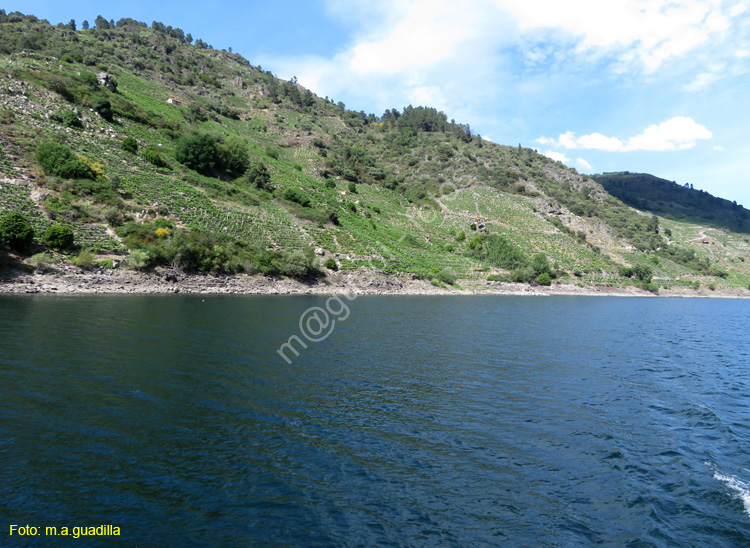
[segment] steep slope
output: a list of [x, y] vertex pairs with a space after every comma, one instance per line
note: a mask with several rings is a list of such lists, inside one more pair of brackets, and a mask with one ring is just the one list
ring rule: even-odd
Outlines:
[[[56, 260], [76, 257], [85, 247], [108, 266], [121, 257], [131, 268], [146, 269], [167, 265], [188, 270], [240, 272], [302, 276], [356, 269], [408, 272], [449, 283], [458, 278], [617, 285], [676, 285], [715, 284], [747, 288], [750, 278], [742, 260], [749, 253], [746, 240], [724, 233], [721, 254], [694, 240], [689, 226], [642, 214], [607, 193], [601, 185], [529, 149], [489, 144], [434, 109], [422, 107], [387, 110], [382, 116], [346, 110], [343, 104], [317, 97], [294, 82], [283, 82], [236, 54], [191, 44], [184, 32], [156, 22], [149, 26], [135, 21], [99, 22], [102, 28], [77, 31], [65, 25], [54, 27], [31, 16], [0, 13], [0, 134], [1, 156], [0, 211], [24, 211], [38, 236], [29, 254], [45, 252]], [[75, 247], [54, 254], [42, 235], [54, 223], [73, 228]]]

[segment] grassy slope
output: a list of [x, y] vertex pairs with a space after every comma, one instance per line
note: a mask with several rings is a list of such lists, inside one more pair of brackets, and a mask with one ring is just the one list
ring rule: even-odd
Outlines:
[[[715, 230], [705, 232], [714, 244], [700, 243], [701, 227], [661, 219], [660, 226], [672, 229], [672, 243], [687, 246], [731, 273], [726, 279], [708, 277], [653, 252], [644, 231], [648, 218], [612, 198], [596, 183], [528, 149], [491, 145], [457, 131], [417, 132], [407, 140], [396, 122], [368, 124], [360, 115], [318, 98], [307, 107], [283, 97], [277, 104], [269, 98], [268, 88], [279, 84], [271, 75], [224, 51], [197, 49], [149, 30], [69, 32], [31, 22], [46, 35], [45, 43], [58, 50], [23, 54], [12, 51], [0, 56], [0, 83], [3, 147], [14, 159], [4, 160], [0, 210], [23, 209], [32, 215], [38, 232], [52, 223], [50, 202], [67, 200], [60, 220], [74, 227], [78, 242], [101, 253], [125, 252], [106, 225], [106, 206], [83, 196], [64, 196], [64, 183], [40, 173], [32, 153], [43, 138], [57, 139], [91, 160], [101, 162], [110, 181], [116, 181], [125, 215], [167, 217], [190, 229], [209, 229], [258, 246], [297, 249], [309, 245], [322, 248], [344, 269], [371, 268], [429, 274], [450, 265], [463, 278], [483, 278], [496, 267], [467, 256], [471, 221], [477, 217], [487, 220], [487, 233], [503, 235], [529, 255], [545, 253], [564, 279], [587, 284], [631, 284], [617, 274], [621, 265], [648, 264], [661, 284], [713, 283], [719, 286], [748, 287], [750, 276], [742, 259], [748, 257], [747, 237]], [[270, 172], [274, 192], [261, 191], [242, 179], [204, 177], [174, 161], [175, 136], [196, 129], [246, 139], [252, 159], [263, 161]], [[48, 88], [52, 76], [78, 81], [80, 71], [103, 69], [117, 77], [118, 94], [99, 91], [147, 116], [149, 125], [119, 115], [110, 123], [80, 104], [72, 104]], [[119, 147], [126, 136], [136, 138], [141, 148], [155, 145], [170, 162], [170, 169], [159, 169]], [[101, 67], [60, 61], [56, 55], [74, 48], [98, 52]], [[53, 112], [76, 107], [86, 127], [82, 130], [66, 128], [48, 118]], [[282, 199], [287, 188], [298, 188], [311, 199], [312, 208], [302, 208]], [[313, 220], [331, 211], [337, 212], [341, 226]], [[5, 24], [2, 32], [18, 34], [29, 21]], [[358, 179], [357, 193], [340, 194], [349, 187], [345, 177]], [[185, 101], [181, 108], [165, 103], [169, 95]], [[164, 62], [181, 68], [165, 79]], [[631, 253], [624, 244], [637, 240], [642, 251]], [[239, 119], [217, 114], [225, 108], [235, 109]], [[199, 74], [209, 74], [220, 86], [201, 82]], [[323, 180], [333, 173], [337, 188], [327, 188]], [[199, 106], [205, 121], [194, 118], [191, 107]]]

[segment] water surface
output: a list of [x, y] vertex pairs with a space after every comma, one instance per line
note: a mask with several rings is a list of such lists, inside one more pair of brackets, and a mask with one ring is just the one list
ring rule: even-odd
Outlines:
[[[325, 341], [307, 344], [288, 364], [276, 351], [300, 330], [299, 317], [312, 306], [325, 310], [325, 297], [107, 296], [23, 296], [0, 297], [0, 545], [17, 546], [550, 546], [746, 546], [750, 544], [749, 309], [747, 301], [562, 297], [360, 297], [349, 303]], [[9, 524], [43, 526], [117, 525], [120, 537], [61, 539], [8, 537]]]

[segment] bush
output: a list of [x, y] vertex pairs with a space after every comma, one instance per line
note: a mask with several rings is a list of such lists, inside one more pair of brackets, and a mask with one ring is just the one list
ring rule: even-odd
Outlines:
[[[547, 258], [543, 253], [535, 254], [532, 260], [531, 265], [536, 275], [539, 276], [543, 274], [547, 274], [547, 277], [550, 278], [551, 270], [549, 262]], [[545, 284], [539, 284], [542, 285], [549, 285], [549, 283]]]
[[311, 203], [309, 197], [296, 188], [288, 188], [284, 193], [284, 199], [293, 202], [297, 203], [304, 207], [310, 207]]
[[325, 187], [329, 189], [335, 189], [336, 187], [336, 183], [334, 179], [328, 178], [325, 182]]
[[352, 182], [351, 181], [348, 185], [348, 189], [350, 193], [357, 193], [357, 187], [356, 183]]
[[165, 168], [169, 166], [166, 160], [163, 155], [159, 152], [158, 148], [152, 145], [150, 145], [143, 151], [142, 156], [143, 158], [152, 164], [157, 167]]
[[53, 257], [46, 253], [37, 253], [31, 257], [28, 261], [28, 263], [38, 268], [43, 268], [51, 266], [55, 262]]
[[108, 121], [113, 121], [113, 116], [111, 104], [109, 100], [105, 98], [101, 97], [96, 97], [93, 102], [93, 107], [94, 111], [98, 113], [101, 117]]
[[453, 268], [449, 267], [444, 267], [438, 274], [439, 280], [447, 284], [452, 285], [457, 281], [458, 277], [457, 273]]
[[145, 251], [140, 249], [136, 249], [131, 251], [129, 260], [128, 261], [128, 265], [134, 268], [139, 270], [144, 268], [148, 266], [149, 260], [149, 254]]
[[551, 284], [551, 278], [549, 273], [545, 272], [539, 274], [536, 279], [536, 283], [541, 286], [550, 286]]
[[69, 148], [64, 145], [50, 141], [45, 141], [40, 144], [36, 153], [37, 160], [42, 168], [46, 173], [65, 178], [76, 179], [94, 179], [95, 175], [92, 169], [85, 163], [80, 160]]
[[82, 122], [73, 110], [65, 110], [64, 111], [60, 111], [52, 115], [52, 119], [58, 122], [64, 126], [73, 128], [78, 129], [82, 129], [84, 126]]
[[54, 225], [46, 230], [43, 239], [44, 243], [51, 248], [57, 250], [61, 250], [66, 249], [72, 246], [74, 241], [74, 234], [71, 228], [69, 226], [59, 225]]
[[334, 258], [333, 259], [332, 257], [327, 259], [324, 266], [329, 269], [336, 271], [338, 271], [338, 266]]
[[25, 252], [29, 250], [33, 241], [34, 233], [32, 226], [26, 217], [17, 211], [4, 216], [0, 221], [0, 239], [11, 248], [19, 252]]
[[137, 154], [138, 148], [138, 142], [134, 138], [130, 137], [126, 137], [121, 144], [121, 148], [125, 151], [133, 154]]
[[83, 249], [76, 258], [72, 259], [71, 263], [75, 266], [86, 269], [91, 267], [94, 263], [95, 255], [91, 250], [87, 249]]

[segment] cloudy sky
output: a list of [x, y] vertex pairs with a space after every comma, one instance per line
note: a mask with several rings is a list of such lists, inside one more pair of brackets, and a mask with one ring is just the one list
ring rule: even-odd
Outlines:
[[450, 0], [310, 0], [302, 2], [216, 1], [116, 2], [9, 1], [4, 9], [32, 13], [51, 22], [94, 20], [98, 14], [111, 18], [130, 17], [151, 23], [154, 19], [185, 30], [218, 48], [230, 48], [282, 78], [298, 77], [300, 83], [353, 109], [380, 114], [387, 108], [401, 108], [407, 104], [434, 106], [493, 142], [531, 147], [585, 173], [628, 170], [651, 173], [682, 184], [687, 183], [750, 207], [750, 0]]

